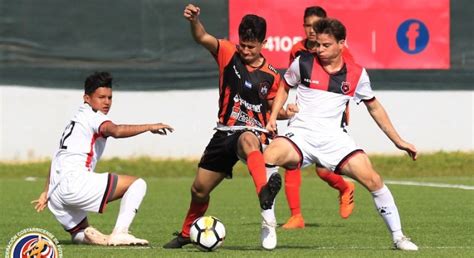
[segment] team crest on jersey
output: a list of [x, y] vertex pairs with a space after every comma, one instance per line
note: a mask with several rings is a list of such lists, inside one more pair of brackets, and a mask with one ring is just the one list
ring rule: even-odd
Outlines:
[[350, 83], [346, 81], [343, 81], [341, 84], [341, 91], [345, 94], [347, 94], [350, 90]]
[[267, 95], [268, 95], [268, 91], [270, 87], [270, 86], [269, 82], [265, 81], [259, 84], [259, 95], [261, 99], [266, 99]]
[[35, 228], [28, 228], [19, 232], [13, 237], [11, 239], [7, 246], [5, 253], [5, 257], [12, 258], [34, 257], [49, 258], [57, 258], [62, 257], [62, 250], [57, 239], [49, 232], [43, 229]]

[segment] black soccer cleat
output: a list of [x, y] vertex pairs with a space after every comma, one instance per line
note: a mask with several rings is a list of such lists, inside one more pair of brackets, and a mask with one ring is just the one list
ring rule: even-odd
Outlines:
[[281, 177], [279, 173], [273, 173], [270, 177], [266, 185], [262, 187], [262, 188], [258, 196], [259, 198], [260, 203], [260, 207], [264, 210], [270, 209], [272, 206], [275, 198], [281, 188], [282, 181]]
[[171, 241], [164, 245], [163, 244], [163, 248], [168, 249], [173, 249], [182, 248], [184, 245], [191, 244], [191, 242], [190, 237], [185, 237], [180, 234], [182, 233], [176, 232], [173, 235], [177, 236], [171, 240]]

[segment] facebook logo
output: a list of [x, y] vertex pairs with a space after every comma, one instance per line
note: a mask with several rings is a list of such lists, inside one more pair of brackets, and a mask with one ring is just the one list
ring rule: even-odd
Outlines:
[[409, 54], [416, 54], [424, 50], [428, 44], [429, 40], [429, 33], [427, 28], [425, 24], [419, 20], [414, 19], [410, 19], [403, 22], [399, 27], [397, 31], [397, 36], [396, 34], [398, 46], [405, 52]]

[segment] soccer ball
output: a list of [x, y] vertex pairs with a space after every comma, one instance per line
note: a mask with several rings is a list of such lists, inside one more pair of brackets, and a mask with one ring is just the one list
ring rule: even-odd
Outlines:
[[199, 250], [204, 251], [212, 251], [216, 249], [221, 246], [225, 238], [226, 233], [225, 228], [223, 224], [220, 220], [215, 217], [211, 216], [204, 216], [195, 220], [192, 224], [190, 232], [190, 237], [191, 241]]

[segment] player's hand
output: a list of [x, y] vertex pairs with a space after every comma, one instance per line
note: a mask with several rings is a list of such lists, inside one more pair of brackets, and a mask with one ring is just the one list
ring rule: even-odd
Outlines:
[[197, 20], [200, 13], [200, 8], [191, 4], [189, 4], [185, 7], [184, 12], [183, 16], [189, 21], [195, 21]]
[[400, 143], [395, 146], [401, 150], [403, 150], [407, 152], [410, 157], [414, 160], [416, 160], [418, 155], [416, 147], [414, 145], [404, 141], [401, 141]]
[[286, 110], [286, 114], [288, 118], [290, 118], [294, 116], [295, 114], [299, 112], [299, 109], [296, 103], [291, 103], [287, 105]]
[[31, 204], [36, 204], [34, 208], [37, 212], [39, 212], [43, 211], [46, 206], [47, 208], [47, 203], [48, 201], [47, 196], [47, 192], [42, 192], [37, 200], [35, 200], [31, 201]]
[[152, 124], [150, 129], [149, 131], [155, 134], [166, 135], [167, 135], [167, 132], [172, 132], [175, 130], [170, 126], [162, 123], [158, 123], [156, 124]]
[[269, 134], [273, 135], [277, 134], [277, 125], [276, 120], [272, 119], [271, 118], [267, 124], [266, 129], [271, 133]]

